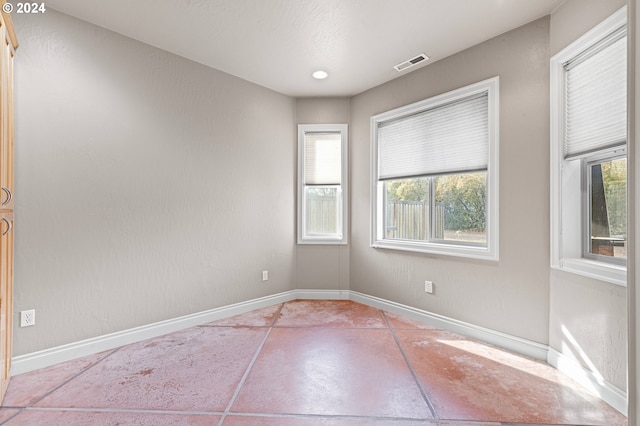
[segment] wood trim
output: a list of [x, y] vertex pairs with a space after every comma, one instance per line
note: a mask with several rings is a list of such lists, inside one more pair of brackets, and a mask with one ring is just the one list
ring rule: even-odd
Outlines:
[[[9, 37], [14, 50], [18, 49], [18, 42], [14, 27], [12, 21], [10, 14], [2, 12], [2, 17], [5, 23], [6, 29], [7, 29], [7, 33]], [[0, 0], [2, 7], [7, 1], [5, 0]]]

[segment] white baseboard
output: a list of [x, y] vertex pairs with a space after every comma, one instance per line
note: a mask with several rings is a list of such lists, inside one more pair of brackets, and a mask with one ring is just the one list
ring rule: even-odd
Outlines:
[[537, 359], [545, 361], [581, 384], [626, 416], [627, 406], [627, 397], [625, 393], [578, 364], [573, 360], [545, 345], [535, 342], [412, 307], [350, 290], [314, 290], [298, 289], [209, 310], [76, 342], [28, 354], [17, 356], [12, 359], [11, 376], [46, 367], [155, 337], [281, 303], [297, 299], [336, 300], [351, 300], [470, 337]]
[[350, 296], [349, 290], [313, 290], [300, 289], [285, 292], [196, 313], [180, 317], [96, 337], [27, 354], [13, 357], [11, 371], [12, 376], [90, 355], [147, 339], [178, 331], [273, 305], [297, 299], [317, 299], [348, 300]]
[[191, 327], [208, 323], [214, 321], [296, 299], [297, 295], [295, 291], [289, 291], [192, 314], [113, 333], [23, 355], [12, 357], [11, 376], [46, 367], [85, 356], [90, 355], [147, 339], [182, 330]]
[[546, 361], [547, 357], [547, 346], [539, 343], [468, 323], [443, 316], [405, 305], [356, 292], [351, 290], [351, 300], [397, 314], [475, 339], [534, 358]]
[[326, 300], [349, 300], [350, 298], [351, 291], [347, 290], [318, 290], [298, 289], [293, 291], [295, 295], [294, 299]]
[[627, 394], [623, 391], [587, 369], [575, 360], [552, 348], [549, 348], [547, 362], [561, 372], [580, 384], [595, 395], [624, 415], [627, 416]]

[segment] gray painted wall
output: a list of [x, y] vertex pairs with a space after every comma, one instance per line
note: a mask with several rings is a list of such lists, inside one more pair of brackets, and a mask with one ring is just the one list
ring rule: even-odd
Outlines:
[[[627, 378], [627, 293], [624, 287], [556, 270], [550, 270], [550, 319], [549, 342], [551, 347], [586, 367], [620, 389], [625, 390]], [[550, 41], [552, 57], [557, 53], [626, 4], [625, 0], [568, 0], [551, 16]]]
[[[549, 22], [548, 16], [356, 96], [352, 100], [351, 126], [352, 178], [351, 289], [546, 344], [548, 337], [549, 295], [548, 290], [549, 246]], [[500, 75], [500, 262], [483, 261], [376, 249], [369, 247], [370, 171], [370, 155], [369, 118], [373, 115], [489, 78]], [[433, 280], [436, 292], [432, 295], [424, 293], [424, 280]]]
[[[36, 308], [36, 327], [15, 329], [14, 356], [26, 353], [292, 289], [294, 272], [295, 232], [295, 101], [291, 98], [48, 9], [47, 14], [32, 18], [14, 17], [20, 45], [16, 61], [16, 216], [15, 311]], [[261, 270], [269, 269], [269, 282], [261, 283]]]
[[[15, 310], [37, 309], [37, 327], [15, 329], [15, 356], [26, 353], [295, 288], [355, 290], [542, 343], [570, 355], [574, 353], [561, 326], [567, 328], [606, 380], [625, 389], [625, 289], [549, 269], [549, 57], [620, 6], [624, 1], [569, 1], [551, 15], [349, 99], [293, 99], [50, 10], [36, 20], [14, 16], [21, 45], [16, 60], [16, 220]], [[370, 116], [497, 75], [501, 77], [500, 172], [500, 262], [492, 262], [369, 248]], [[346, 123], [350, 125], [350, 241], [348, 246], [295, 246], [295, 139], [297, 123]], [[425, 279], [435, 281], [434, 296], [422, 292]], [[259, 281], [262, 269], [270, 270], [269, 283]]]

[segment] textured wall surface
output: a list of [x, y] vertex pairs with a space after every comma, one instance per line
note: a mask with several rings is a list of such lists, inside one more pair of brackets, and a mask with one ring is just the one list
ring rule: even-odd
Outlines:
[[[352, 151], [352, 204], [351, 289], [412, 306], [546, 344], [548, 336], [549, 204], [549, 72], [548, 64], [549, 17], [536, 21], [354, 97], [352, 101], [351, 147]], [[369, 119], [373, 115], [489, 78], [500, 75], [500, 261], [494, 262], [370, 248], [370, 142]], [[424, 292], [424, 280], [435, 282], [435, 293], [431, 295]]]
[[[551, 16], [531, 23], [349, 99], [293, 99], [53, 11], [35, 18], [14, 17], [20, 43], [16, 61], [16, 218], [15, 311], [36, 308], [38, 324], [33, 328], [15, 328], [15, 356], [294, 288], [355, 290], [546, 344], [602, 374], [605, 379], [624, 390], [626, 370], [626, 289], [549, 269], [549, 57], [622, 5], [625, 1], [569, 0]], [[370, 248], [370, 116], [451, 90], [500, 75], [500, 261], [492, 262]], [[295, 246], [296, 124], [349, 123], [350, 149], [350, 238], [348, 246]], [[424, 280], [435, 281], [435, 294], [423, 293]], [[270, 271], [270, 281], [261, 283], [260, 270]]]
[[[306, 289], [343, 290], [349, 290], [349, 245], [296, 245], [296, 268], [295, 283], [297, 288]], [[350, 120], [350, 98], [301, 98], [296, 100], [296, 112], [297, 124], [348, 124]]]
[[[14, 17], [21, 48], [16, 59], [16, 224], [15, 311], [36, 308], [37, 326], [29, 328], [16, 328], [14, 356], [291, 289], [294, 275], [295, 103], [293, 99], [51, 10], [37, 17]], [[269, 283], [262, 283], [260, 270], [269, 270]]]
[[[627, 295], [626, 288], [560, 271], [552, 270], [550, 276], [550, 321], [549, 344], [552, 348], [573, 359], [622, 390], [626, 390], [627, 370]], [[568, 0], [551, 17], [550, 41], [552, 48], [552, 55], [557, 53], [626, 4], [623, 0], [602, 1], [598, 0]]]
[[551, 16], [550, 41], [550, 55], [553, 56], [577, 39], [590, 29], [627, 4], [627, 0], [565, 0], [562, 4]]

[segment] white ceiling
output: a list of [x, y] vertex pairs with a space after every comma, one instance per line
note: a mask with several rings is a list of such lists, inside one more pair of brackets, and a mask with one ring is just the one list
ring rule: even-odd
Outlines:
[[[154, 46], [288, 95], [298, 97], [333, 96], [349, 96], [359, 93], [546, 15], [553, 11], [564, 0], [134, 0], [47, 0], [47, 6]], [[425, 52], [432, 59], [399, 74], [392, 66]], [[322, 81], [311, 78], [311, 72], [324, 68], [330, 76]]]

